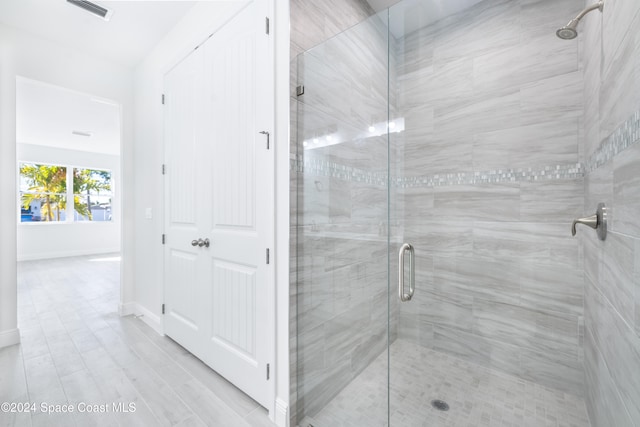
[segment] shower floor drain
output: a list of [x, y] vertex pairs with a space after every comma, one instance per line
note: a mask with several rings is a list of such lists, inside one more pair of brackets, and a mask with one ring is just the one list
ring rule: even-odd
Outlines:
[[444, 401], [435, 399], [437, 400], [431, 400], [431, 406], [438, 410], [443, 411], [448, 411], [449, 409], [449, 405]]

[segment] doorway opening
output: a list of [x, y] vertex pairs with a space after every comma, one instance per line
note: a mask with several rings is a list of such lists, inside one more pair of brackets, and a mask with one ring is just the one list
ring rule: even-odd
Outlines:
[[57, 328], [64, 328], [66, 322], [79, 321], [84, 315], [117, 313], [120, 300], [121, 204], [122, 185], [121, 174], [121, 106], [114, 101], [24, 77], [16, 77], [16, 210], [18, 281], [18, 322], [28, 342], [29, 334], [46, 336]]

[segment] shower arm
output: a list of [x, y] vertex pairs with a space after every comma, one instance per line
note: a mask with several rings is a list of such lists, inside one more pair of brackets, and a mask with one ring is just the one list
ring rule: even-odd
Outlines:
[[582, 11], [573, 19], [566, 25], [568, 26], [574, 22], [578, 22], [587, 14], [592, 11], [596, 9], [598, 9], [602, 12], [604, 5], [604, 1], [598, 1], [598, 2], [586, 8]]

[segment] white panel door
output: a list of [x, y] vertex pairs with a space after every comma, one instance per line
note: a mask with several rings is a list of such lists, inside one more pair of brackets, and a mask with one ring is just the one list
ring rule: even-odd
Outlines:
[[206, 233], [204, 205], [203, 198], [198, 190], [202, 184], [208, 180], [204, 173], [206, 168], [200, 152], [203, 143], [201, 126], [204, 101], [202, 96], [203, 80], [203, 54], [197, 50], [165, 75], [165, 126], [164, 133], [167, 174], [165, 178], [165, 232], [166, 236], [165, 257], [165, 305], [164, 328], [166, 333], [195, 354], [202, 352], [204, 337], [205, 311], [202, 302], [204, 290], [201, 277], [204, 273], [204, 254], [200, 247], [191, 245], [192, 240], [202, 237]]
[[269, 337], [274, 335], [269, 327], [267, 308], [270, 302], [266, 249], [271, 245], [273, 224], [273, 206], [270, 202], [273, 186], [273, 150], [267, 149], [267, 136], [259, 132], [270, 132], [272, 120], [271, 93], [272, 79], [268, 37], [265, 31], [266, 1], [254, 1], [204, 45], [207, 95], [206, 121], [210, 126], [208, 145], [210, 151], [208, 160], [212, 174], [212, 187], [209, 234], [212, 242], [208, 267], [211, 273], [207, 289], [213, 315], [207, 327], [208, 343], [205, 362], [265, 407], [268, 400], [267, 366]]
[[[165, 333], [171, 337], [263, 406], [268, 406], [270, 397], [267, 374], [270, 343], [274, 336], [269, 317], [269, 308], [273, 301], [270, 278], [271, 265], [267, 265], [266, 250], [272, 248], [274, 216], [273, 192], [274, 178], [272, 149], [267, 148], [267, 135], [259, 132], [271, 132], [273, 120], [272, 94], [273, 80], [269, 38], [265, 31], [266, 0], [256, 0], [248, 5], [220, 30], [215, 33], [198, 49], [165, 76], [166, 103], [165, 134], [167, 173], [165, 180], [166, 195], [165, 306]], [[209, 239], [210, 247], [190, 246], [193, 239]]]

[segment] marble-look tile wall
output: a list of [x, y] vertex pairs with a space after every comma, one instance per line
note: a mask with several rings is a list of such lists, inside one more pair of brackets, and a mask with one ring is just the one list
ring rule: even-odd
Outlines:
[[295, 58], [299, 54], [312, 48], [365, 20], [375, 12], [366, 0], [325, 0], [321, 1], [301, 0], [290, 0], [291, 59]]
[[417, 258], [417, 292], [412, 302], [400, 305], [399, 336], [432, 348], [577, 395], [583, 395], [583, 266], [580, 242], [569, 234], [572, 219], [583, 215], [583, 177], [578, 140], [583, 120], [583, 70], [578, 58], [578, 43], [556, 39], [555, 29], [582, 9], [582, 0], [539, 1], [527, 0], [486, 0], [471, 8], [398, 39], [398, 114], [405, 119], [405, 132], [399, 136], [404, 147], [403, 192], [404, 202], [404, 240], [414, 244]]
[[585, 366], [587, 407], [593, 427], [620, 426], [640, 426], [640, 122], [640, 3], [634, 0], [607, 0], [602, 14], [591, 14], [586, 17], [581, 37], [582, 53], [580, 57], [585, 69], [584, 89], [585, 97], [583, 150], [585, 154], [586, 167], [584, 208], [586, 212], [592, 212], [600, 201], [606, 203], [610, 213], [609, 232], [605, 242], [598, 240], [594, 233], [583, 232], [581, 236], [584, 245], [585, 285]]

